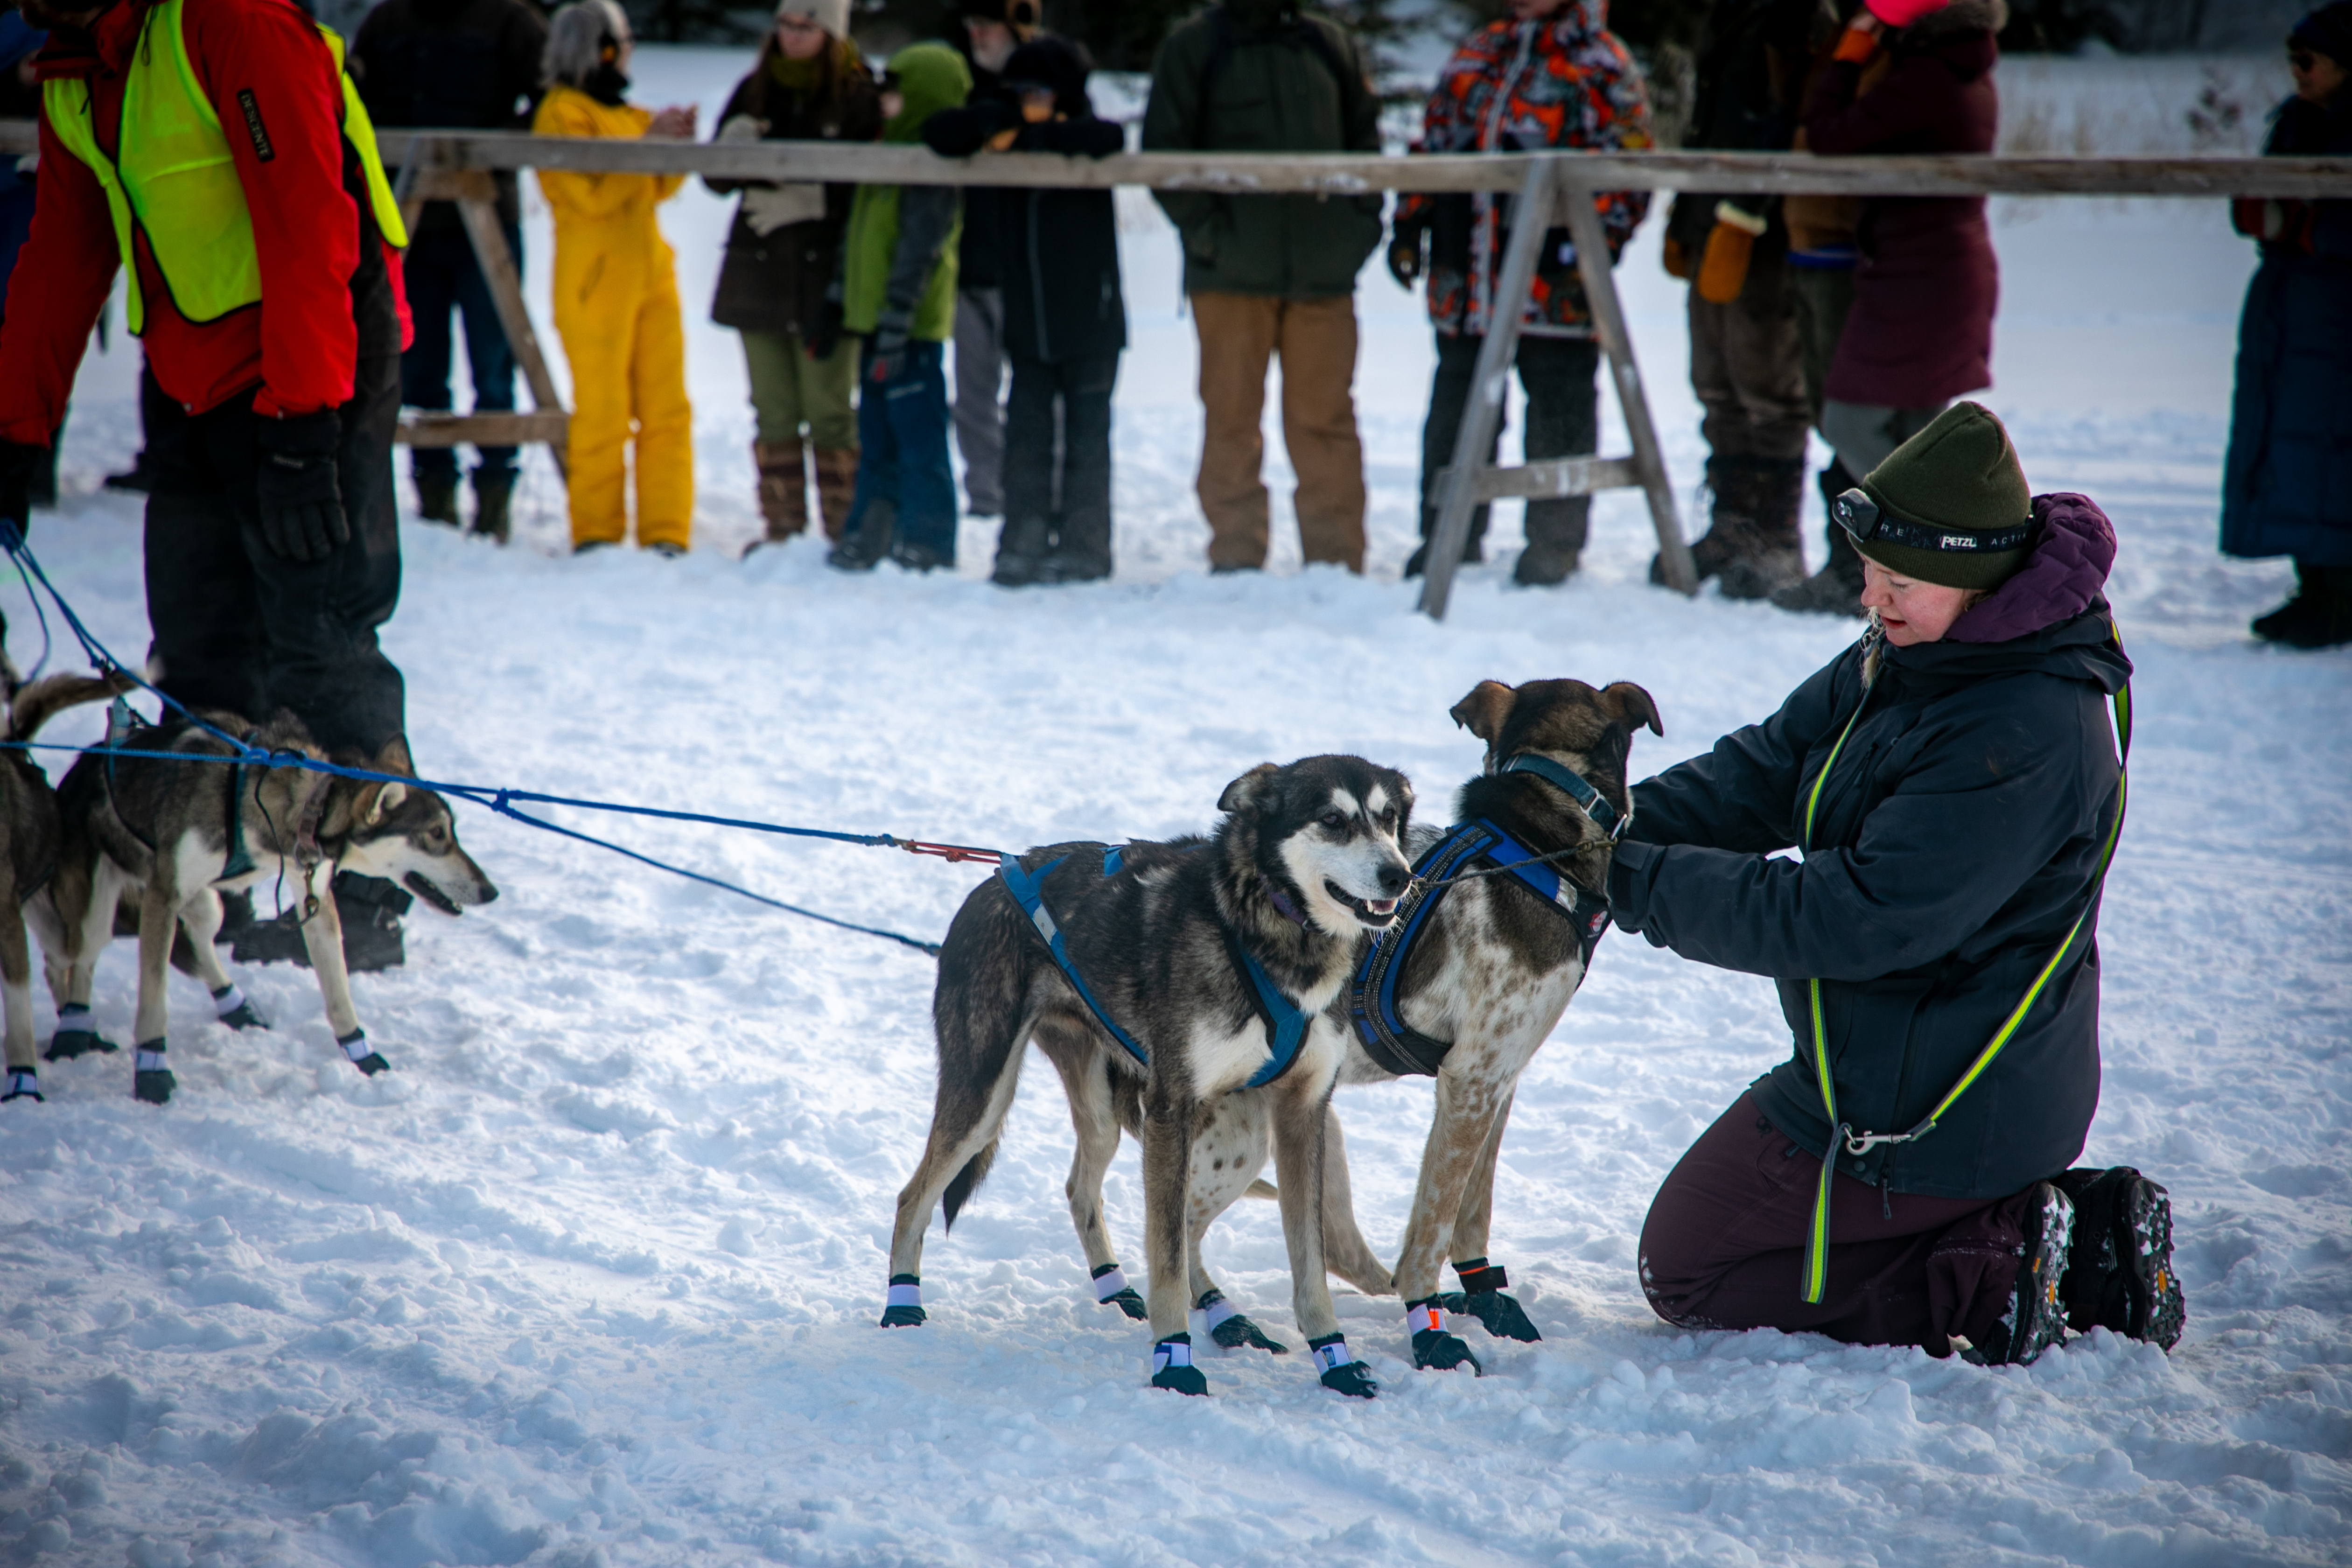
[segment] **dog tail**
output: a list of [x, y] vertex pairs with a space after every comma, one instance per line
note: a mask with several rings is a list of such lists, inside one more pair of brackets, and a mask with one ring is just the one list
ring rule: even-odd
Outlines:
[[65, 710], [110, 698], [131, 689], [130, 678], [117, 670], [100, 676], [60, 674], [47, 676], [18, 689], [7, 707], [8, 739], [29, 742], [50, 719]]
[[1259, 1178], [1253, 1181], [1244, 1193], [1244, 1197], [1271, 1201], [1278, 1200], [1279, 1193], [1275, 1184]]
[[951, 1231], [956, 1219], [986, 1178], [994, 1162], [1001, 1140], [992, 1139], [962, 1168], [950, 1182], [944, 1192], [942, 1201], [945, 1229]]

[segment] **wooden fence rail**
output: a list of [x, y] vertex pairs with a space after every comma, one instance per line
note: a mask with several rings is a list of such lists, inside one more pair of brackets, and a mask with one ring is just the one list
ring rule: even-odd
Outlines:
[[[1959, 155], [1864, 157], [1676, 152], [1415, 156], [1288, 153], [1124, 153], [1100, 159], [1003, 153], [946, 160], [921, 147], [812, 142], [710, 143], [539, 137], [520, 132], [382, 132], [382, 150], [411, 216], [424, 199], [457, 199], [539, 410], [516, 416], [411, 416], [401, 434], [412, 446], [546, 439], [562, 465], [566, 427], [492, 213], [487, 172], [527, 168], [636, 174], [689, 173], [729, 179], [1019, 187], [1141, 186], [1241, 195], [1365, 195], [1381, 192], [1517, 192], [1519, 212], [1540, 219], [1516, 224], [1496, 290], [1496, 328], [1482, 342], [1473, 396], [1457, 434], [1454, 463], [1434, 480], [1439, 510], [1419, 605], [1441, 620], [1475, 506], [1505, 496], [1567, 497], [1626, 487], [1643, 490], [1658, 540], [1662, 574], [1673, 588], [1693, 595], [1697, 585], [1591, 195], [1599, 190], [1642, 189], [1731, 194], [1948, 196], [1975, 195], [2352, 198], [2352, 158]], [[1633, 447], [1630, 458], [1581, 457], [1497, 469], [1485, 455], [1494, 437], [1538, 244], [1552, 221], [1567, 225]], [[32, 150], [37, 141], [32, 122], [0, 121], [0, 155]]]

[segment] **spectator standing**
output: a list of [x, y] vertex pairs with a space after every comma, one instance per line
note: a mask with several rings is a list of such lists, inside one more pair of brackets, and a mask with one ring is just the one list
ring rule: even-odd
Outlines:
[[[1212, 531], [1208, 555], [1213, 571], [1260, 570], [1268, 548], [1268, 496], [1262, 479], [1264, 384], [1270, 358], [1281, 360], [1284, 438], [1298, 483], [1293, 495], [1305, 559], [1362, 570], [1365, 485], [1351, 392], [1359, 337], [1352, 302], [1356, 274], [1382, 236], [1381, 196], [1253, 195], [1161, 190], [1153, 194], [1181, 235], [1185, 288], [1198, 334], [1205, 436], [1195, 489]], [[1304, 11], [1294, 0], [1222, 0], [1173, 28], [1157, 56], [1141, 140], [1144, 151], [1378, 152], [1378, 105], [1363, 52], [1337, 21]]]
[[[524, 0], [384, 0], [367, 14], [352, 47], [352, 68], [374, 125], [382, 128], [526, 129], [537, 91], [547, 26]], [[461, 314], [476, 413], [513, 410], [515, 357], [455, 203], [437, 201], [425, 204], [403, 262], [415, 332], [402, 363], [403, 402], [419, 409], [449, 410], [453, 310]], [[476, 501], [472, 530], [506, 542], [518, 452], [509, 447], [481, 447], [471, 479]], [[421, 517], [458, 526], [457, 455], [447, 447], [412, 448], [411, 466]], [[499, 225], [519, 268], [521, 264], [519, 191], [513, 172], [496, 174]]]
[[[1127, 336], [1112, 195], [1108, 190], [1026, 190], [1002, 191], [1000, 234], [1005, 345], [1013, 372], [1003, 470], [1006, 511], [992, 579], [1006, 586], [1100, 579], [1111, 574], [1111, 395]], [[1103, 156], [1124, 148], [1122, 129], [1096, 116], [1085, 88], [1090, 67], [1079, 47], [1045, 35], [1014, 50], [1003, 68], [1004, 98], [974, 98], [966, 107], [932, 115], [922, 129], [925, 142], [944, 156], [964, 156], [986, 149]]]
[[[1003, 512], [1004, 416], [1004, 294], [1000, 269], [1000, 208], [1007, 196], [995, 188], [975, 187], [964, 190], [953, 338], [955, 379], [953, 412], [956, 444], [963, 461], [968, 511], [975, 517], [996, 517]], [[961, 0], [962, 53], [972, 79], [971, 100], [996, 100], [1008, 110], [1018, 109], [1003, 92], [1001, 73], [1014, 49], [1037, 34], [1037, 0]]]
[[[1789, 259], [1810, 414], [1815, 429], [1821, 429], [1827, 374], [1852, 304], [1854, 271], [1859, 257], [1856, 236], [1864, 197], [1797, 193], [1780, 199], [1789, 238]], [[1835, 498], [1859, 482], [1832, 449], [1830, 464], [1815, 478], [1825, 506], [1826, 562], [1820, 573], [1772, 594], [1772, 604], [1787, 611], [1863, 616], [1864, 566], [1849, 535], [1826, 512]], [[1806, 97], [1833, 62], [1834, 51], [1851, 13], [1859, 8], [1859, 0], [1837, 0], [1837, 10], [1825, 6], [1813, 12], [1811, 62], [1802, 91]], [[1892, 66], [1892, 58], [1882, 53], [1863, 70], [1856, 93], [1867, 94]], [[1809, 150], [1801, 124], [1792, 137], [1795, 151]]]
[[[1433, 153], [1636, 149], [1651, 145], [1648, 104], [1639, 75], [1620, 41], [1603, 29], [1601, 0], [1513, 0], [1511, 19], [1491, 22], [1460, 46], [1443, 68], [1424, 111], [1423, 149]], [[1400, 285], [1412, 289], [1428, 251], [1427, 298], [1438, 356], [1423, 437], [1419, 547], [1405, 565], [1406, 577], [1422, 574], [1435, 525], [1437, 475], [1450, 466], [1493, 306], [1510, 226], [1508, 197], [1482, 193], [1402, 198], [1387, 259]], [[1525, 454], [1531, 462], [1595, 450], [1598, 350], [1568, 229], [1558, 225], [1546, 234], [1515, 357], [1528, 408]], [[1558, 584], [1575, 570], [1588, 531], [1589, 496], [1527, 502], [1527, 546], [1513, 571], [1522, 585]], [[1647, 192], [1619, 192], [1597, 196], [1612, 262], [1648, 209]], [[1475, 509], [1463, 559], [1481, 561], [1488, 508]]]
[[[0, 14], [0, 119], [35, 119], [40, 113], [40, 92], [35, 79], [34, 57], [46, 42], [47, 33], [32, 27], [16, 10]], [[28, 234], [36, 203], [34, 180], [13, 155], [0, 155], [0, 319], [5, 319], [7, 287], [18, 253]], [[33, 505], [55, 505], [58, 446], [54, 441], [28, 480], [28, 495]]]
[[[620, 543], [627, 534], [627, 450], [634, 421], [636, 524], [638, 544], [667, 557], [684, 554], [689, 544], [693, 499], [691, 412], [685, 387], [682, 320], [672, 251], [659, 231], [656, 207], [677, 191], [685, 176], [541, 172], [537, 176], [554, 216], [553, 311], [572, 372], [574, 402], [568, 447], [570, 523], [575, 552]], [[537, 133], [579, 137], [692, 139], [697, 113], [691, 107], [649, 111], [625, 102], [633, 40], [625, 16], [613, 0], [578, 0], [554, 14], [542, 62], [547, 90], [532, 121]]]
[[[1780, 201], [1768, 195], [1677, 195], [1668, 221], [1664, 257], [1669, 270], [1692, 280], [1687, 303], [1691, 383], [1703, 409], [1711, 511], [1708, 530], [1691, 548], [1697, 577], [1718, 579], [1725, 597], [1755, 600], [1793, 584], [1804, 576], [1799, 526], [1811, 411], [1807, 398], [1787, 226]], [[1689, 149], [1781, 152], [1790, 146], [1805, 60], [1811, 0], [1717, 0], [1707, 15], [1698, 56]], [[1664, 582], [1663, 563], [1653, 560], [1651, 581]]]
[[[948, 407], [942, 362], [955, 318], [961, 199], [954, 185], [861, 185], [855, 195], [843, 250], [845, 329], [863, 338], [859, 411], [860, 460], [848, 531], [828, 555], [828, 563], [843, 570], [871, 571], [886, 555], [910, 572], [954, 565], [957, 520], [952, 470], [947, 450]], [[962, 58], [943, 43], [902, 48], [887, 61], [881, 103], [886, 143], [913, 143], [930, 116], [965, 102], [971, 79]]]
[[[1989, 385], [1992, 321], [1998, 295], [1998, 268], [1980, 197], [1867, 197], [1858, 219], [1852, 303], [1825, 380], [1822, 430], [1849, 473], [1866, 475], [1958, 396]], [[1995, 29], [2006, 10], [1999, 0], [1872, 0], [1848, 25], [1807, 101], [1803, 121], [1810, 150], [1824, 155], [1990, 153], [1998, 120]], [[1883, 55], [1888, 63], [1867, 91], [1862, 79]]]
[[[2347, 439], [2346, 410], [2352, 407], [2352, 201], [2240, 200], [2234, 206], [2237, 227], [2261, 243], [2261, 264], [2249, 287], [2242, 317], [2231, 434], [2224, 469], [2221, 545], [2227, 554], [2244, 557], [2291, 555], [2299, 588], [2285, 605], [2253, 621], [2252, 631], [2263, 639], [2299, 647], [2326, 647], [2352, 642], [2352, 439]], [[2305, 17], [2288, 39], [2296, 93], [2276, 111], [2266, 155], [2352, 155], [2352, 0], [2336, 0]]]
[[[341, 40], [280, 0], [161, 0], [45, 10], [49, 36], [36, 62], [44, 101], [35, 216], [0, 319], [0, 516], [24, 522], [28, 482], [53, 449], [80, 357], [119, 268], [125, 270], [125, 322], [146, 353], [142, 395], [148, 481], [143, 547], [151, 666], [173, 701], [255, 718], [290, 709], [327, 752], [406, 770], [404, 681], [376, 637], [399, 599], [400, 563], [391, 457], [405, 326], [396, 249], [406, 238], [363, 104], [344, 70]], [[410, 897], [384, 881], [344, 876], [335, 879], [352, 967], [381, 968], [402, 961], [397, 915]], [[223, 939], [252, 935], [249, 910], [231, 913]]]
[[[814, 465], [821, 525], [829, 539], [839, 540], [847, 523], [858, 458], [855, 388], [857, 352], [843, 336], [841, 298], [832, 290], [855, 187], [849, 184], [780, 184], [705, 179], [717, 195], [742, 192], [714, 297], [711, 319], [740, 332], [758, 426], [753, 450], [765, 543], [782, 542], [808, 527], [808, 467]], [[880, 95], [856, 45], [847, 37], [848, 0], [782, 0], [753, 68], [738, 85], [719, 117], [719, 142], [873, 141], [881, 132]]]

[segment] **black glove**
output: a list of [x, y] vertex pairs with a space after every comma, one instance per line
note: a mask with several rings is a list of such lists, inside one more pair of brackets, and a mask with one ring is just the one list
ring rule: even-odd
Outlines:
[[804, 350], [810, 358], [820, 361], [831, 357], [839, 342], [844, 324], [843, 304], [839, 299], [828, 297], [822, 302], [815, 321], [811, 324], [803, 338]]
[[21, 537], [29, 534], [30, 493], [32, 483], [47, 456], [47, 448], [21, 443], [0, 441], [0, 518], [16, 529]]
[[903, 372], [907, 364], [909, 319], [907, 312], [885, 310], [880, 315], [871, 339], [871, 357], [866, 378], [878, 386], [895, 381]]
[[278, 417], [256, 415], [256, 488], [261, 531], [267, 546], [280, 558], [297, 562], [321, 562], [352, 537], [340, 492], [336, 454], [341, 429], [335, 411], [324, 410], [310, 415]]
[[1398, 227], [1393, 234], [1385, 257], [1388, 268], [1400, 286], [1409, 291], [1413, 289], [1422, 272], [1423, 229], [1417, 226]]

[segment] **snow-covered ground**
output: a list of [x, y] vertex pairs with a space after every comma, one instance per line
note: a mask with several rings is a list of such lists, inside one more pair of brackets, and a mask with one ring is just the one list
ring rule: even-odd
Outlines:
[[[2326, 1563], [2352, 1556], [2352, 656], [2257, 648], [2242, 626], [2287, 586], [2284, 564], [2224, 563], [2212, 548], [2235, 307], [2251, 259], [2216, 204], [2000, 203], [2004, 290], [1995, 390], [2037, 489], [2087, 490], [2116, 517], [2124, 545], [2113, 591], [2138, 670], [2133, 810], [2103, 920], [2107, 1082], [2086, 1158], [2139, 1164], [2172, 1189], [2191, 1321], [2173, 1356], [2100, 1334], [2005, 1372], [1771, 1332], [1694, 1337], [1660, 1325], [1636, 1289], [1633, 1243], [1655, 1184], [1700, 1128], [1789, 1046], [1768, 987], [1615, 938], [1522, 1090], [1501, 1165], [1495, 1246], [1545, 1340], [1481, 1344], [1486, 1379], [1411, 1372], [1397, 1302], [1341, 1294], [1342, 1320], [1385, 1386], [1370, 1405], [1323, 1393], [1297, 1356], [1214, 1359], [1209, 1401], [1149, 1393], [1144, 1331], [1094, 1305], [1059, 1192], [1070, 1139], [1051, 1072], [1028, 1075], [998, 1167], [968, 1220], [928, 1247], [929, 1328], [877, 1331], [891, 1209], [929, 1116], [929, 962], [470, 812], [463, 833], [504, 896], [457, 922], [413, 914], [408, 967], [356, 983], [363, 1019], [400, 1070], [368, 1081], [342, 1064], [304, 972], [242, 973], [276, 1030], [232, 1036], [176, 976], [178, 1099], [164, 1111], [132, 1103], [123, 1057], [49, 1066], [48, 1102], [0, 1111], [0, 1558], [114, 1564], [922, 1563]], [[693, 555], [560, 558], [561, 494], [536, 457], [516, 549], [409, 525], [407, 591], [386, 643], [407, 674], [416, 755], [436, 775], [815, 825], [1006, 845], [1202, 827], [1226, 780], [1258, 760], [1351, 749], [1409, 770], [1433, 818], [1478, 758], [1444, 710], [1480, 678], [1635, 679], [1657, 696], [1669, 736], [1636, 747], [1637, 772], [1662, 767], [1768, 710], [1853, 628], [1645, 587], [1648, 523], [1632, 496], [1603, 499], [1585, 573], [1555, 594], [1508, 590], [1516, 509], [1437, 626], [1401, 584], [1429, 351], [1417, 310], [1375, 267], [1360, 286], [1373, 559], [1366, 579], [1298, 569], [1293, 542], [1264, 577], [1209, 579], [1190, 484], [1199, 426], [1171, 237], [1139, 196], [1125, 203], [1134, 336], [1117, 408], [1119, 577], [1102, 587], [1007, 594], [981, 582], [994, 525], [967, 522], [956, 576], [832, 575], [808, 540], [735, 563], [753, 524], [740, 359], [702, 321], [725, 208], [692, 187], [666, 211], [688, 300], [703, 486]], [[85, 368], [65, 454], [66, 507], [34, 531], [55, 578], [117, 650], [142, 646], [137, 507], [94, 487], [136, 444], [131, 359], [119, 341]], [[980, 873], [879, 852], [583, 816], [579, 826], [848, 918], [935, 935]], [[1406, 1211], [1430, 1095], [1408, 1084], [1341, 1097], [1364, 1228], [1390, 1247]], [[1685, 495], [1701, 462], [1675, 286], [1658, 269], [1654, 223], [1622, 272], [1653, 403]], [[1247, 1204], [1211, 1236], [1212, 1263], [1247, 1311], [1296, 1342], [1273, 1206]], [[719, 101], [733, 61], [646, 50], [640, 99]], [[121, 943], [100, 968], [100, 1022], [128, 1035], [133, 955]], [[1140, 1205], [1131, 1147], [1110, 1178], [1112, 1223], [1134, 1264]], [[21, 660], [38, 649], [21, 596], [0, 593]], [[526, 242], [543, 300], [544, 216]]]

